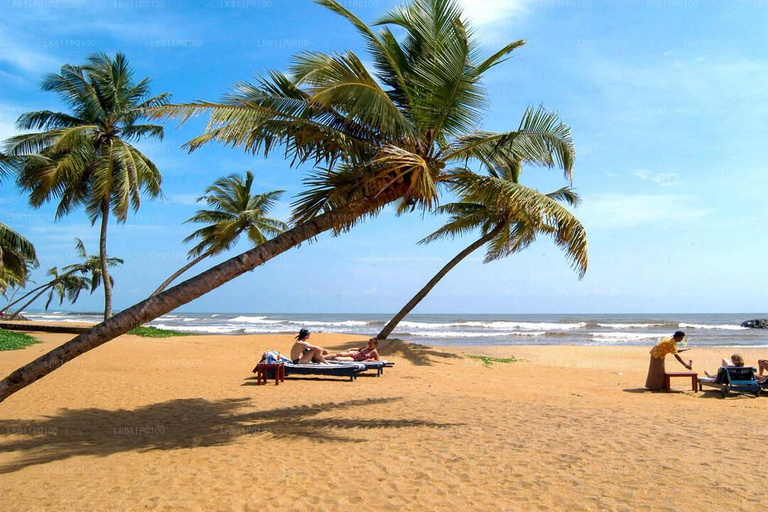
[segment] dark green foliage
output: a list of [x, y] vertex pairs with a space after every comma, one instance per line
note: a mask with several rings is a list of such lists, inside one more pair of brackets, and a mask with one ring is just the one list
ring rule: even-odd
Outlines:
[[467, 358], [479, 360], [483, 362], [484, 366], [489, 367], [492, 363], [507, 364], [521, 362], [523, 361], [514, 357], [506, 358], [500, 358], [478, 355], [468, 355]]
[[192, 336], [193, 334], [177, 331], [160, 329], [153, 327], [145, 327], [141, 326], [130, 331], [126, 334], [129, 334], [143, 337], [156, 338], [166, 338], [173, 337]]
[[0, 329], [0, 351], [16, 350], [21, 349], [34, 344], [40, 343], [40, 341], [26, 334]]

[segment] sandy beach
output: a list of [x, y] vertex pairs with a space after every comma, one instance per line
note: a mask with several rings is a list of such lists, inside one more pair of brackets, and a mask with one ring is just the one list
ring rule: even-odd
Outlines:
[[[768, 440], [768, 398], [733, 397], [722, 401], [716, 393], [691, 393], [689, 381], [675, 380], [673, 394], [642, 391], [648, 362], [648, 347], [541, 346], [441, 348], [395, 342], [383, 352], [397, 364], [380, 377], [362, 375], [358, 380], [290, 378], [282, 385], [255, 386], [251, 371], [264, 349], [288, 350], [293, 339], [287, 335], [244, 335], [155, 339], [124, 336], [83, 356], [0, 404], [0, 509], [7, 511], [78, 510], [159, 510], [222, 511], [359, 509], [364, 510], [702, 510], [722, 507], [759, 508], [765, 503], [766, 470], [762, 451]], [[44, 342], [18, 351], [0, 352], [0, 371], [5, 374], [71, 338], [68, 334], [33, 333]], [[720, 357], [730, 355], [731, 349], [694, 349], [688, 353], [698, 371], [715, 368]], [[364, 337], [316, 333], [311, 341], [335, 349], [359, 345]], [[521, 363], [485, 365], [468, 354], [521, 358]], [[766, 356], [765, 349], [740, 350], [749, 365]]]

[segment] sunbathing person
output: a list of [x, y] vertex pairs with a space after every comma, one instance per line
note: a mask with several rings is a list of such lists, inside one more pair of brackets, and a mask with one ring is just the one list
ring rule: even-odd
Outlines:
[[313, 345], [308, 342], [311, 333], [306, 329], [301, 329], [299, 333], [296, 337], [296, 341], [292, 347], [290, 357], [294, 364], [304, 364], [312, 362], [327, 364], [327, 361], [324, 356], [328, 354], [327, 350], [321, 347]]
[[378, 343], [378, 339], [374, 338], [370, 338], [368, 341], [367, 346], [359, 349], [352, 349], [335, 354], [328, 357], [329, 359], [341, 361], [358, 361], [356, 362], [365, 361], [371, 359], [378, 361], [381, 359], [377, 350]]
[[759, 371], [759, 375], [762, 376], [764, 371], [768, 371], [768, 360], [759, 360], [758, 363]]
[[[744, 367], [745, 363], [743, 357], [739, 354], [733, 354], [730, 359], [721, 359], [721, 367]], [[768, 380], [768, 376], [764, 376], [761, 374], [759, 375], [755, 375], [757, 382], [761, 384]], [[716, 378], [716, 375], [711, 374], [707, 371], [705, 371], [706, 376], [712, 378]], [[759, 361], [759, 365], [762, 361]]]
[[[730, 359], [722, 359], [720, 366], [721, 368], [726, 367], [734, 366], [739, 367], [744, 367], [744, 360], [740, 354], [733, 354]], [[707, 377], [713, 378], [716, 376], [705, 370], [704, 372]]]

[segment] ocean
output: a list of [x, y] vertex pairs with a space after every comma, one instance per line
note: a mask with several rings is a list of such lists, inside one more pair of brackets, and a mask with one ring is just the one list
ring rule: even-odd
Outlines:
[[[617, 314], [583, 315], [449, 314], [415, 314], [407, 317], [396, 329], [390, 337], [432, 345], [525, 345], [534, 344], [549, 345], [566, 344], [589, 345], [652, 345], [660, 338], [681, 329], [687, 333], [689, 346], [749, 346], [768, 347], [768, 330], [741, 328], [740, 323], [747, 319], [768, 317], [766, 314]], [[371, 314], [318, 314], [190, 313], [177, 312], [160, 317], [147, 325], [198, 334], [249, 334], [298, 332], [302, 327], [314, 332], [334, 332], [356, 334], [368, 337], [376, 335], [389, 319], [391, 315]], [[100, 315], [93, 313], [50, 312], [46, 313], [24, 313], [29, 319], [65, 322], [99, 322]]]

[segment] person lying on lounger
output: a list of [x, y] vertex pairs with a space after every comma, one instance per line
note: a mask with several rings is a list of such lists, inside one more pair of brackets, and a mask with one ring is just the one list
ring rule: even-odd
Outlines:
[[290, 358], [294, 364], [304, 364], [312, 362], [327, 364], [327, 361], [324, 356], [328, 354], [327, 350], [321, 347], [313, 345], [308, 342], [311, 333], [306, 329], [301, 329], [299, 333], [296, 337], [296, 341], [292, 347]]
[[[730, 359], [721, 359], [721, 367], [727, 367], [731, 366], [736, 367], [744, 367], [745, 363], [743, 357], [739, 354], [733, 354]], [[762, 370], [760, 375], [755, 375], [756, 379], [758, 383], [762, 384], [768, 380], [768, 376], [762, 376]], [[711, 374], [707, 371], [705, 371], [706, 376], [712, 378], [716, 375]], [[764, 361], [760, 360], [759, 364]]]
[[335, 354], [328, 357], [330, 359], [340, 361], [358, 361], [356, 362], [365, 361], [371, 359], [378, 361], [381, 359], [377, 350], [378, 343], [378, 339], [374, 338], [370, 338], [368, 341], [367, 346], [359, 349], [352, 349]]

